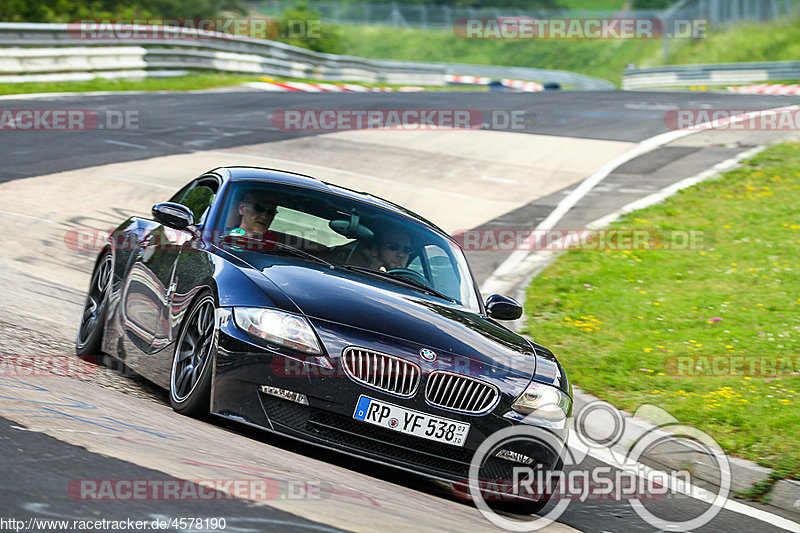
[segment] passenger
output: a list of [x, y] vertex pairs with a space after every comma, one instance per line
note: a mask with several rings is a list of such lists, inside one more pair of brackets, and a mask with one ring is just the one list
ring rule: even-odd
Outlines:
[[335, 263], [354, 265], [384, 271], [406, 267], [411, 253], [413, 249], [408, 234], [402, 229], [390, 229], [376, 235], [373, 239], [362, 239], [334, 249], [332, 254], [326, 258]]

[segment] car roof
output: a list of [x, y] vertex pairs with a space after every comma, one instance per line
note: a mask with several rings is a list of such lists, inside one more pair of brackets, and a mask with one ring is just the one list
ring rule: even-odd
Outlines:
[[312, 189], [341, 196], [369, 204], [415, 220], [424, 224], [453, 240], [451, 236], [429, 220], [397, 204], [369, 193], [358, 191], [323, 181], [308, 175], [282, 170], [258, 167], [244, 166], [227, 166], [216, 168], [210, 172], [218, 175], [225, 181], [250, 181], [255, 180], [290, 185]]

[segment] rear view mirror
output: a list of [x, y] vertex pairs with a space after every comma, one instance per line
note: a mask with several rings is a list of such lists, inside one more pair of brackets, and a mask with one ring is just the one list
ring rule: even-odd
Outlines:
[[489, 297], [486, 302], [487, 313], [490, 317], [499, 320], [515, 320], [520, 318], [523, 313], [523, 308], [517, 301], [507, 296], [496, 294]]
[[152, 214], [155, 220], [164, 225], [171, 228], [181, 230], [190, 230], [194, 223], [194, 217], [192, 211], [187, 207], [181, 204], [170, 202], [165, 202], [154, 205], [152, 209]]

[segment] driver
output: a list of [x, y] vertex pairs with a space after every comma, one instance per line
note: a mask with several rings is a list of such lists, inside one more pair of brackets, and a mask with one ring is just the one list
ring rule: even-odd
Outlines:
[[377, 241], [377, 260], [384, 269], [389, 270], [400, 268], [406, 268], [410, 255], [413, 250], [409, 236], [404, 230], [398, 229], [390, 229], [380, 235]]
[[274, 219], [277, 209], [275, 202], [268, 193], [256, 190], [249, 190], [244, 193], [237, 207], [241, 220], [238, 227], [234, 229], [231, 233], [235, 235], [246, 235], [249, 237], [260, 239], [264, 237]]

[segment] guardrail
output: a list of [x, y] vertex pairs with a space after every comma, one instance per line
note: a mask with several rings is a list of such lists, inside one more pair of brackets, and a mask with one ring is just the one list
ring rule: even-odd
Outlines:
[[623, 89], [632, 89], [666, 87], [675, 87], [699, 85], [717, 85], [750, 83], [760, 81], [800, 79], [800, 61], [779, 61], [774, 62], [725, 63], [715, 64], [680, 65], [654, 67], [650, 68], [629, 68], [624, 71], [622, 85]]
[[82, 37], [78, 25], [39, 23], [0, 23], [0, 82], [43, 81], [50, 79], [86, 79], [91, 76], [108, 77], [140, 76], [149, 74], [168, 75], [173, 71], [180, 73], [188, 69], [201, 69], [232, 73], [338, 81], [445, 86], [445, 74], [462, 74], [531, 80], [573, 85], [580, 89], [611, 89], [615, 86], [610, 82], [570, 72], [526, 68], [379, 60], [314, 52], [275, 41], [243, 37], [213, 32], [199, 32], [179, 28], [159, 27], [155, 33], [152, 26], [129, 26], [132, 31], [151, 32], [148, 38], [121, 37], [112, 33], [94, 38]]
[[[289, 77], [386, 83], [444, 85], [445, 68], [441, 66], [394, 61], [371, 60], [355, 57], [320, 53], [269, 40], [239, 37], [215, 32], [199, 32], [178, 28], [159, 27], [156, 38], [122, 38], [111, 36], [94, 39], [81, 37], [75, 26], [67, 24], [25, 23], [0, 23], [0, 46], [6, 47], [0, 56], [0, 81], [16, 81], [29, 74], [57, 73], [116, 72], [141, 69], [208, 69], [223, 72]], [[131, 26], [132, 30], [153, 31], [153, 26]], [[98, 58], [118, 57], [116, 61], [102, 61]]]

